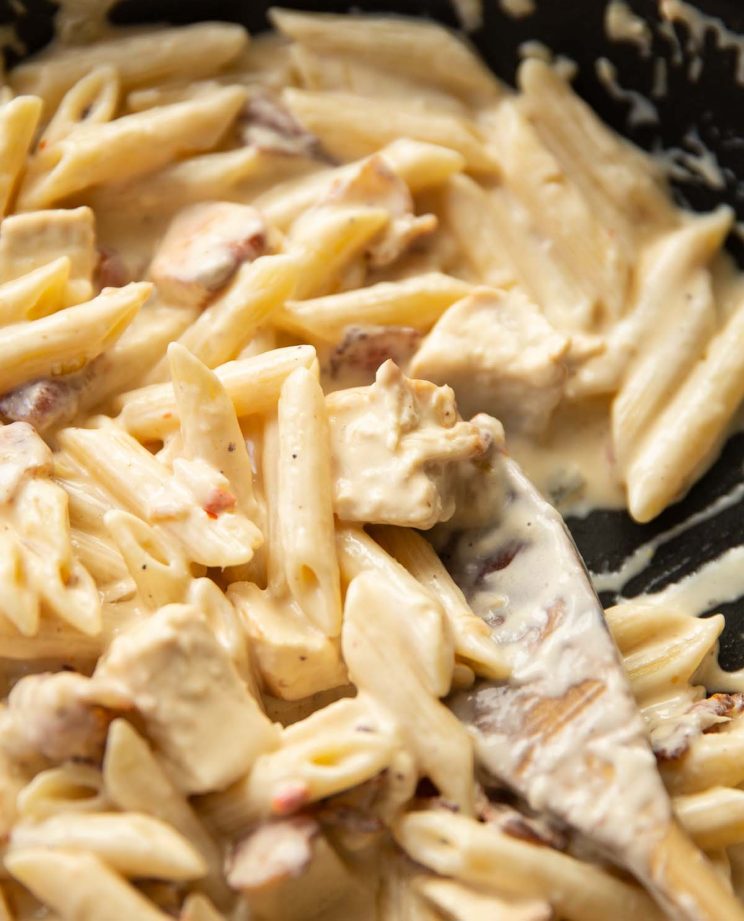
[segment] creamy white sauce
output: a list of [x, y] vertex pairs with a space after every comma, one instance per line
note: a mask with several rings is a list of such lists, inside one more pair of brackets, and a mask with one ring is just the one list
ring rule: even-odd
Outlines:
[[539, 490], [565, 515], [583, 517], [595, 508], [625, 508], [624, 491], [612, 459], [609, 415], [606, 402], [599, 400], [595, 403], [569, 404], [559, 407], [552, 420], [546, 435], [539, 439], [508, 433], [507, 448]]
[[704, 49], [706, 37], [711, 34], [719, 50], [733, 51], [736, 57], [736, 81], [744, 84], [744, 36], [731, 31], [720, 18], [708, 15], [684, 0], [659, 0], [659, 9], [661, 14], [669, 23], [680, 22], [686, 26], [688, 34], [687, 39], [687, 52], [696, 60], [702, 62], [698, 54]]
[[619, 82], [616, 67], [610, 60], [604, 57], [599, 57], [595, 63], [595, 71], [599, 80], [613, 99], [630, 104], [630, 108], [627, 117], [628, 126], [635, 127], [645, 124], [657, 124], [659, 120], [658, 110], [654, 104], [640, 92], [622, 87]]
[[[608, 591], [619, 593], [630, 580], [641, 573], [652, 561], [657, 550], [671, 540], [740, 502], [744, 496], [744, 481], [736, 485], [731, 491], [717, 499], [706, 508], [694, 514], [677, 525], [658, 534], [653, 538], [641, 545], [623, 561], [622, 565], [615, 571], [591, 573], [592, 581], [597, 592]], [[744, 571], [742, 577], [742, 594], [744, 594]], [[709, 608], [702, 608], [701, 610], [692, 612], [696, 615]]]
[[623, 0], [611, 0], [605, 10], [604, 26], [607, 37], [612, 41], [631, 43], [637, 46], [643, 56], [647, 56], [651, 53], [652, 41], [652, 34], [648, 23], [634, 12]]
[[714, 189], [725, 189], [725, 178], [716, 156], [701, 139], [697, 128], [690, 128], [683, 137], [684, 147], [663, 148], [659, 146], [653, 151], [653, 157], [670, 179], [701, 182]]

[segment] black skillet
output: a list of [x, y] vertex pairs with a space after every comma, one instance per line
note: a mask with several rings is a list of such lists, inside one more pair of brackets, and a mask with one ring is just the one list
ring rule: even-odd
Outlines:
[[[735, 207], [739, 221], [744, 221], [744, 86], [736, 81], [736, 52], [720, 48], [712, 31], [706, 35], [698, 77], [690, 76], [695, 67], [685, 24], [674, 24], [674, 36], [658, 33], [659, 14], [657, 0], [629, 0], [629, 5], [652, 26], [653, 54], [645, 58], [635, 44], [608, 41], [603, 24], [606, 0], [537, 0], [535, 13], [516, 20], [503, 12], [498, 0], [484, 0], [484, 25], [470, 36], [492, 69], [504, 80], [513, 82], [521, 42], [538, 39], [579, 66], [574, 86], [605, 121], [646, 149], [678, 147], [696, 153], [690, 132], [695, 132], [716, 157], [724, 175], [724, 186], [719, 189], [693, 177], [672, 182], [678, 201], [698, 210], [709, 210], [723, 202]], [[710, 505], [744, 478], [744, 433], [731, 438], [717, 463], [683, 500], [648, 525], [637, 525], [624, 513], [599, 511], [567, 522], [591, 572], [614, 571], [636, 547]], [[696, 525], [663, 544], [645, 570], [622, 587], [625, 597], [661, 589], [733, 546], [744, 543], [744, 501]], [[124, 0], [115, 5], [110, 18], [118, 24], [157, 22], [185, 23], [203, 19], [221, 19], [244, 23], [252, 32], [267, 28], [266, 11], [271, 4], [260, 0]], [[457, 28], [458, 22], [449, 0], [298, 0], [282, 0], [285, 7], [329, 12], [356, 11], [426, 16]], [[595, 60], [604, 56], [616, 66], [620, 86], [650, 95], [653, 87], [655, 56], [667, 61], [668, 83], [666, 96], [653, 99], [659, 114], [658, 122], [629, 124], [630, 104], [612, 97], [595, 74]], [[7, 0], [0, 0], [0, 21], [13, 22], [30, 52], [44, 45], [51, 36], [54, 5], [46, 0], [27, 0], [23, 16], [14, 11]], [[721, 661], [725, 668], [744, 667], [744, 599], [715, 607], [726, 615], [727, 624], [721, 643]], [[699, 10], [720, 20], [733, 32], [744, 33], [744, 2], [740, 0], [695, 0]], [[744, 242], [732, 237], [729, 247], [744, 268]], [[615, 595], [606, 592], [601, 600], [609, 604]]]

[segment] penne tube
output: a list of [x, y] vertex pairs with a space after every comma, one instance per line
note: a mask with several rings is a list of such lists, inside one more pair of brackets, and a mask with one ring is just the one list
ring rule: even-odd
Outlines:
[[452, 880], [422, 875], [413, 881], [415, 889], [440, 910], [445, 912], [454, 921], [492, 921], [495, 917], [502, 921], [549, 921], [554, 916], [548, 901], [527, 899], [517, 901], [505, 899], [483, 890], [463, 885]]
[[715, 327], [716, 313], [710, 276], [705, 269], [696, 269], [680, 280], [679, 286], [661, 301], [664, 317], [658, 328], [649, 330], [649, 336], [638, 342], [638, 352], [629, 367], [612, 405], [611, 414], [612, 445], [620, 471], [627, 469], [648, 427], [703, 353]]
[[253, 473], [247, 448], [231, 401], [220, 379], [182, 345], [173, 342], [168, 349], [168, 357], [181, 432], [184, 455], [191, 458], [200, 458], [226, 477], [237, 498], [237, 506], [248, 516], [255, 520], [257, 509], [253, 489]]
[[704, 733], [695, 738], [683, 758], [678, 759], [662, 766], [662, 775], [666, 786], [673, 795], [701, 793], [714, 787], [739, 787], [744, 781], [744, 725], [740, 717], [724, 725], [723, 730], [716, 733]]
[[24, 885], [43, 903], [55, 911], [65, 921], [83, 918], [87, 921], [110, 921], [114, 918], [136, 918], [140, 921], [167, 921], [168, 916], [158, 909], [94, 854], [73, 850], [56, 850], [41, 846], [20, 849], [5, 857], [5, 865], [12, 876]]
[[295, 334], [335, 343], [342, 337], [345, 327], [353, 325], [401, 325], [423, 330], [429, 329], [449, 306], [467, 295], [472, 289], [471, 285], [454, 277], [435, 272], [431, 272], [394, 282], [383, 282], [362, 288], [302, 301], [291, 300], [277, 313], [273, 322]]
[[117, 547], [144, 605], [151, 610], [156, 610], [163, 605], [182, 601], [192, 578], [186, 560], [163, 534], [139, 518], [124, 511], [112, 509], [105, 514], [104, 523]]
[[261, 533], [252, 522], [236, 509], [226, 506], [213, 513], [210, 506], [212, 491], [221, 489], [220, 476], [208, 475], [208, 490], [204, 494], [199, 478], [201, 471], [192, 471], [185, 463], [174, 475], [134, 439], [125, 432], [110, 426], [104, 429], [67, 428], [60, 433], [60, 442], [65, 450], [93, 476], [117, 502], [149, 523], [157, 524], [182, 547], [190, 560], [208, 566], [224, 567], [249, 562], [255, 549], [262, 541]]
[[251, 774], [228, 789], [209, 796], [203, 804], [205, 813], [222, 834], [232, 836], [262, 819], [287, 813], [291, 794], [294, 808], [306, 808], [311, 804], [351, 789], [377, 776], [389, 767], [400, 741], [392, 721], [379, 713], [369, 699], [359, 696], [337, 701], [284, 729], [280, 747], [258, 759]]
[[408, 19], [404, 26], [400, 19], [367, 16], [308, 14], [285, 9], [274, 9], [270, 15], [276, 28], [302, 46], [327, 55], [337, 53], [347, 54], [355, 60], [373, 64], [384, 72], [395, 72], [452, 93], [472, 104], [482, 104], [498, 98], [503, 91], [497, 79], [461, 39], [440, 25], [423, 19]]
[[699, 793], [679, 796], [674, 799], [674, 810], [682, 826], [699, 847], [707, 851], [727, 847], [744, 842], [744, 790], [720, 786], [715, 786]]
[[117, 71], [109, 65], [102, 65], [81, 78], [65, 95], [43, 133], [39, 143], [39, 149], [62, 140], [83, 125], [103, 124], [110, 121], [115, 115], [119, 96], [119, 81]]
[[0, 216], [7, 214], [9, 210], [34, 137], [41, 113], [42, 105], [40, 100], [33, 95], [16, 97], [0, 105]]
[[560, 163], [545, 146], [516, 101], [509, 100], [500, 104], [493, 126], [493, 145], [503, 172], [504, 182], [528, 211], [533, 226], [555, 249], [559, 262], [564, 265], [578, 286], [592, 302], [598, 305], [605, 321], [613, 321], [625, 312], [630, 280], [630, 267], [634, 252], [613, 232], [612, 226], [605, 226], [592, 208], [592, 198], [585, 197], [566, 174]]
[[712, 460], [744, 395], [744, 303], [711, 340], [704, 356], [697, 363], [649, 428], [646, 436], [626, 470], [629, 512], [639, 522], [649, 521], [683, 493]]
[[[466, 162], [460, 154], [448, 147], [414, 140], [405, 137], [393, 140], [379, 151], [392, 171], [407, 184], [413, 194], [441, 185], [453, 175], [462, 171]], [[258, 197], [254, 203], [271, 222], [282, 230], [287, 230], [303, 211], [326, 198], [336, 183], [343, 182], [358, 171], [359, 165], [355, 163], [333, 169], [322, 170], [311, 175], [281, 183]]]
[[215, 842], [206, 830], [186, 797], [179, 791], [146, 742], [129, 723], [122, 719], [116, 719], [109, 730], [103, 768], [105, 790], [115, 805], [124, 810], [144, 813], [160, 820], [180, 833], [196, 850], [207, 866], [207, 877], [201, 884], [207, 893], [221, 905], [226, 899], [227, 888], [222, 879], [222, 856]]
[[63, 95], [76, 83], [98, 67], [110, 65], [118, 71], [124, 90], [179, 77], [193, 80], [216, 73], [243, 50], [247, 41], [247, 32], [239, 25], [211, 22], [141, 33], [67, 49], [55, 49], [53, 54], [43, 53], [13, 69], [10, 83], [17, 93], [29, 93], [41, 97], [49, 110], [57, 106]]
[[244, 345], [294, 291], [299, 279], [299, 267], [291, 256], [273, 255], [259, 258], [254, 262], [243, 265], [238, 271], [236, 278], [224, 294], [206, 308], [181, 336], [179, 342], [209, 368], [214, 368], [236, 357]]
[[282, 387], [278, 407], [279, 467], [278, 486], [278, 520], [286, 582], [292, 597], [314, 626], [327, 636], [337, 637], [341, 628], [341, 605], [340, 580], [335, 544], [331, 458], [330, 431], [323, 392], [317, 379], [306, 369], [297, 369], [286, 380]]
[[[412, 646], [409, 633], [402, 629], [394, 587], [383, 582], [376, 573], [364, 572], [352, 581], [346, 593], [342, 639], [342, 649], [351, 680], [358, 690], [369, 695], [399, 726], [407, 748], [414, 754], [421, 775], [429, 777], [444, 798], [465, 814], [471, 813], [473, 808], [473, 744], [465, 729], [455, 716], [432, 695], [427, 685], [426, 672], [420, 663], [417, 648]], [[385, 664], [393, 660], [402, 664], [392, 682]]]
[[288, 240], [288, 252], [296, 259], [297, 281], [292, 296], [297, 299], [304, 299], [330, 293], [337, 289], [344, 269], [357, 257], [361, 256], [369, 244], [389, 224], [390, 214], [384, 207], [353, 206], [328, 203], [304, 213], [294, 225]]
[[366, 572], [373, 573], [381, 582], [394, 588], [408, 615], [401, 621], [401, 628], [407, 635], [412, 648], [417, 649], [417, 659], [428, 691], [438, 697], [444, 696], [450, 691], [456, 646], [451, 621], [447, 619], [439, 599], [432, 597], [401, 564], [361, 528], [341, 527], [336, 530], [337, 549], [343, 581], [348, 586], [355, 577]]
[[661, 231], [671, 229], [678, 221], [677, 214], [653, 161], [605, 125], [555, 70], [544, 62], [532, 59], [523, 63], [518, 74], [518, 83], [523, 95], [523, 107], [543, 140], [559, 160], [573, 182], [579, 186], [602, 222], [611, 227], [625, 241], [645, 242]]
[[239, 87], [226, 87], [192, 100], [122, 117], [108, 123], [79, 127], [72, 136], [64, 137], [34, 155], [19, 193], [18, 206], [23, 210], [32, 210], [46, 207], [77, 192], [108, 181], [132, 178], [159, 168], [187, 153], [206, 150], [214, 147], [235, 117], [245, 98], [245, 92]]
[[[284, 381], [295, 369], [302, 367], [317, 371], [316, 351], [312, 346], [304, 345], [273, 350], [252, 358], [229, 362], [215, 369], [215, 375], [224, 387], [233, 404], [237, 417], [267, 412], [275, 407]], [[178, 427], [177, 405], [172, 383], [149, 385], [121, 395], [117, 400], [120, 411], [118, 421], [131, 434], [143, 441], [161, 438]]]
[[232, 150], [206, 153], [170, 164], [155, 172], [123, 182], [107, 183], [89, 192], [90, 204], [98, 214], [112, 212], [118, 215], [150, 213], [162, 216], [194, 202], [229, 199], [236, 186], [271, 173], [272, 161], [254, 147], [245, 147]]
[[112, 812], [89, 813], [63, 812], [39, 822], [18, 824], [14, 829], [11, 841], [10, 853], [28, 848], [71, 849], [91, 852], [110, 867], [128, 877], [149, 877], [177, 881], [198, 879], [206, 873], [206, 864], [184, 837], [159, 820], [137, 812], [116, 813]]
[[470, 171], [491, 175], [499, 174], [499, 165], [473, 121], [446, 113], [422, 109], [413, 103], [398, 103], [393, 107], [385, 100], [374, 99], [343, 93], [314, 92], [287, 88], [282, 95], [283, 101], [303, 126], [318, 136], [328, 152], [342, 161], [352, 160], [372, 154], [400, 136], [451, 148], [463, 156]]
[[90, 302], [69, 308], [30, 323], [20, 323], [5, 327], [0, 338], [0, 393], [31, 380], [45, 376], [55, 376], [77, 370], [109, 348], [119, 337], [133, 319], [152, 290], [152, 285], [143, 282], [131, 284], [119, 289], [107, 289]]
[[65, 297], [70, 271], [70, 259], [66, 256], [62, 256], [10, 281], [0, 285], [0, 325], [36, 319], [50, 315], [65, 306]]
[[373, 537], [439, 602], [449, 623], [454, 642], [454, 649], [459, 659], [470, 666], [477, 674], [491, 679], [502, 680], [508, 678], [511, 670], [502, 648], [492, 640], [488, 626], [472, 612], [462, 592], [450, 576], [430, 543], [413, 529], [387, 527], [375, 527], [372, 532]]
[[598, 867], [554, 850], [512, 837], [491, 825], [479, 823], [465, 816], [432, 810], [407, 814], [399, 820], [394, 830], [396, 840], [412, 859], [442, 875], [518, 898], [544, 898], [560, 916], [568, 921], [596, 921], [599, 917], [611, 921], [625, 921], [632, 916], [649, 921], [661, 921], [665, 916], [641, 888], [619, 879]]
[[[575, 399], [613, 392], [619, 388], [635, 357], [646, 352], [648, 343], [662, 346], [666, 337], [681, 335], [675, 329], [676, 311], [667, 308], [667, 301], [683, 296], [680, 290], [695, 272], [705, 267], [720, 247], [729, 229], [732, 215], [728, 208], [720, 208], [710, 214], [694, 217], [642, 250], [635, 285], [636, 290], [628, 314], [607, 333], [607, 351], [580, 368], [568, 387], [569, 395]], [[696, 320], [706, 310], [698, 305], [686, 318], [687, 306], [687, 297], [682, 304], [682, 339], [690, 325], [700, 327], [706, 325]], [[663, 392], [669, 382], [677, 373], [676, 359], [671, 368], [661, 375], [661, 383], [651, 401], [657, 407], [659, 400], [659, 389]], [[698, 280], [697, 288], [705, 287], [705, 282]], [[698, 290], [698, 302], [703, 294]]]

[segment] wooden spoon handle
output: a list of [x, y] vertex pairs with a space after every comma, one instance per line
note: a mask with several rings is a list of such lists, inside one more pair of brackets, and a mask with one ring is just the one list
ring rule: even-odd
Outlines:
[[666, 902], [670, 917], [684, 921], [744, 921], [744, 906], [728, 888], [712, 866], [676, 823], [671, 823], [667, 833], [658, 846], [652, 858], [650, 888]]

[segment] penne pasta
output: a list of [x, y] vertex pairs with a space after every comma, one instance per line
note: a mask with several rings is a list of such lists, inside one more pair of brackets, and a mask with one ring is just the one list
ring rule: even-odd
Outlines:
[[236, 25], [215, 22], [129, 36], [41, 56], [14, 69], [11, 83], [15, 91], [40, 96], [49, 108], [54, 108], [67, 90], [97, 67], [112, 65], [121, 76], [123, 87], [127, 89], [179, 76], [193, 79], [215, 73], [241, 52], [247, 40], [245, 31]]
[[[298, 368], [317, 368], [316, 352], [312, 346], [296, 346], [271, 351], [255, 357], [228, 362], [215, 370], [215, 375], [223, 385], [232, 402], [238, 417], [267, 412], [277, 404], [281, 387], [288, 376]], [[127, 431], [143, 441], [160, 438], [178, 426], [177, 407], [172, 384], [153, 384], [122, 395], [118, 401], [121, 408], [119, 420]]]
[[279, 464], [278, 497], [269, 496], [269, 502], [277, 501], [286, 584], [295, 601], [314, 626], [329, 637], [338, 636], [341, 628], [341, 603], [339, 570], [336, 562], [331, 474], [330, 431], [323, 393], [316, 378], [307, 369], [298, 369], [289, 376], [282, 387], [278, 407]]
[[13, 324], [4, 328], [0, 343], [0, 391], [5, 391], [42, 376], [52, 376], [76, 371], [110, 347], [134, 318], [151, 291], [151, 286], [143, 282], [132, 284], [120, 289], [108, 289], [91, 301], [31, 322]]
[[123, 117], [108, 123], [79, 127], [72, 136], [60, 138], [35, 154], [19, 192], [18, 205], [23, 210], [44, 208], [82, 190], [113, 179], [131, 178], [156, 169], [189, 152], [208, 150], [216, 144], [235, 117], [245, 98], [243, 90], [237, 87], [225, 87], [203, 97]]

